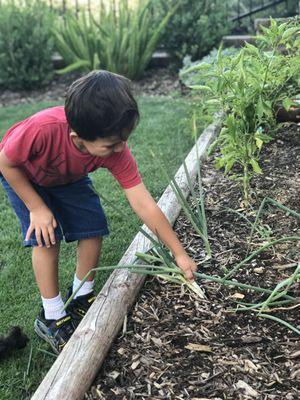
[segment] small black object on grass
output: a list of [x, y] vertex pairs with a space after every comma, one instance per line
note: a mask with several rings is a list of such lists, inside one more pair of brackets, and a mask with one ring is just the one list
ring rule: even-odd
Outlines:
[[6, 336], [0, 336], [0, 360], [5, 358], [12, 354], [13, 350], [20, 349], [24, 348], [29, 340], [27, 336], [23, 333], [20, 327], [16, 326], [12, 327], [10, 333]]

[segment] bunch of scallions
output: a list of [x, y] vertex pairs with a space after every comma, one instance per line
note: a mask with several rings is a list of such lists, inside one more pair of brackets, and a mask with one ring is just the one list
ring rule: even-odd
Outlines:
[[[236, 273], [258, 255], [267, 249], [281, 243], [300, 240], [300, 236], [290, 236], [284, 237], [274, 240], [270, 240], [258, 249], [251, 253], [243, 260], [231, 268], [223, 277], [196, 272], [194, 274], [196, 280], [192, 282], [185, 279], [183, 271], [176, 264], [175, 260], [168, 250], [165, 248], [159, 239], [155, 239], [145, 231], [141, 229], [142, 233], [150, 240], [153, 246], [152, 251], [146, 254], [138, 253], [136, 255], [142, 262], [141, 264], [106, 266], [92, 269], [83, 279], [82, 284], [86, 281], [92, 272], [99, 271], [112, 271], [118, 269], [126, 269], [133, 273], [160, 277], [165, 280], [181, 285], [185, 285], [200, 299], [205, 298], [204, 290], [195, 281], [201, 279], [203, 283], [208, 282], [212, 282], [231, 287], [236, 287], [248, 291], [262, 294], [266, 299], [258, 303], [246, 303], [238, 302], [237, 308], [228, 310], [230, 312], [244, 312], [248, 311], [256, 313], [258, 317], [270, 319], [285, 326], [300, 335], [299, 327], [293, 325], [277, 317], [272, 315], [273, 312], [282, 309], [287, 310], [295, 308], [300, 306], [300, 299], [291, 295], [292, 290], [290, 290], [300, 283], [300, 261], [294, 265], [296, 267], [293, 273], [287, 278], [279, 282], [274, 289], [254, 286], [239, 282], [234, 277]], [[254, 223], [251, 223], [251, 233], [250, 238], [256, 232], [261, 234], [262, 230], [259, 226], [259, 219], [264, 209], [267, 204], [278, 207], [285, 212], [300, 219], [300, 214], [280, 204], [272, 199], [267, 198], [263, 200]], [[80, 288], [80, 286], [72, 295], [65, 304], [65, 309]], [[208, 262], [207, 256], [202, 263]]]

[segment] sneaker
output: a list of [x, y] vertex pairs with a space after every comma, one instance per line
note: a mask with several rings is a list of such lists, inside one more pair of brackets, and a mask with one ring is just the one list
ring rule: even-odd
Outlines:
[[69, 314], [57, 320], [47, 320], [45, 317], [43, 306], [40, 312], [35, 321], [34, 326], [35, 332], [44, 340], [49, 343], [52, 348], [56, 354], [60, 353], [74, 332], [75, 328], [72, 318]]
[[[85, 295], [79, 296], [71, 301], [69, 305], [67, 306], [66, 310], [72, 317], [73, 322], [76, 327], [78, 326], [81, 321], [96, 298], [94, 291], [91, 292]], [[67, 294], [65, 301], [65, 302], [69, 299], [72, 294], [72, 287], [70, 287]]]

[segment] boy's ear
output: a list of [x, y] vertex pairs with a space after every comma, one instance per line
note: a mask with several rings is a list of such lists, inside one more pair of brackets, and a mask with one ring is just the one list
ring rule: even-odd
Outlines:
[[70, 134], [71, 137], [78, 137], [77, 133], [73, 131], [71, 131]]

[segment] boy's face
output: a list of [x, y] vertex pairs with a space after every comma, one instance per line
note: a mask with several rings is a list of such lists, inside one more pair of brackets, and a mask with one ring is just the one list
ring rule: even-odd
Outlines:
[[124, 149], [126, 142], [121, 140], [119, 137], [114, 136], [107, 138], [98, 138], [94, 141], [87, 141], [78, 137], [78, 136], [75, 132], [71, 132], [71, 138], [78, 149], [84, 153], [88, 153], [94, 156], [105, 158], [115, 153], [119, 153]]

